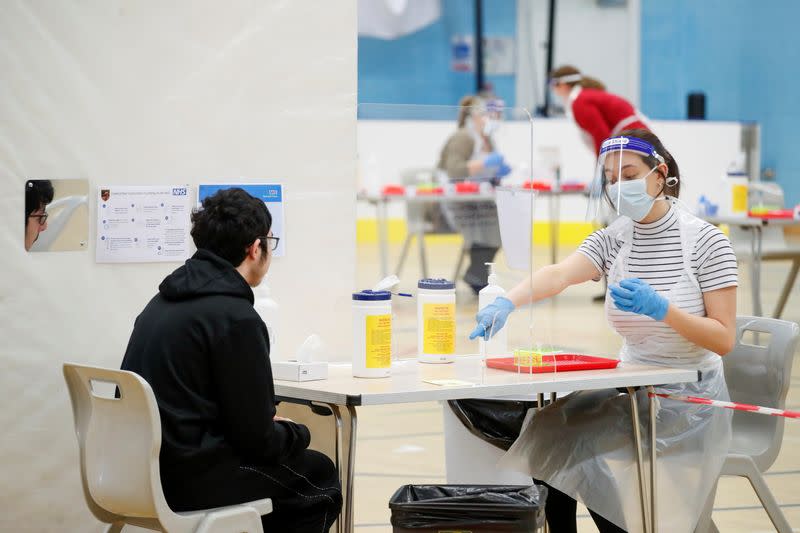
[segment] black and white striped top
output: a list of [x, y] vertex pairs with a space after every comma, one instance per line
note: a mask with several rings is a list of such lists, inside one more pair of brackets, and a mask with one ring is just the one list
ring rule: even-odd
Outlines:
[[[677, 282], [683, 270], [682, 248], [676, 208], [672, 207], [668, 213], [658, 221], [646, 224], [634, 222], [632, 247], [628, 264], [628, 271], [631, 277], [637, 277], [648, 283], [658, 291], [666, 291]], [[727, 237], [715, 226], [702, 221], [703, 226], [699, 231], [696, 246], [691, 259], [691, 270], [697, 277], [702, 293], [737, 285], [737, 260]], [[621, 242], [608, 235], [605, 228], [592, 233], [581, 245], [578, 251], [590, 259], [600, 272], [607, 273], [619, 251]]]
[[[649, 284], [658, 292], [666, 292], [673, 288], [684, 273], [680, 229], [676, 207], [671, 207], [670, 211], [658, 221], [646, 224], [634, 222], [631, 252], [627, 265], [627, 276], [641, 279]], [[727, 237], [716, 226], [703, 222], [691, 258], [690, 272], [695, 276], [703, 293], [738, 285], [737, 260]], [[663, 322], [656, 322], [647, 317], [620, 311], [611, 306], [608, 317], [628, 343], [636, 343], [637, 339], [644, 343], [658, 342], [660, 347], [668, 347], [672, 357], [686, 357], [701, 356], [705, 351], [682, 337]], [[607, 273], [616, 258], [622, 243], [603, 228], [588, 236], [577, 250], [591, 261], [600, 272]], [[694, 288], [682, 287], [671, 293], [672, 302], [685, 311], [698, 316], [706, 316], [704, 301]]]

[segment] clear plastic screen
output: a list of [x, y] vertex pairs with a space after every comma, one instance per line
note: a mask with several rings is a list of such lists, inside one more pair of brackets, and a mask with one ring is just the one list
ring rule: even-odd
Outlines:
[[[486, 359], [513, 359], [516, 350], [539, 353], [550, 350], [549, 334], [536, 330], [534, 320], [535, 306], [524, 306], [512, 313], [504, 327], [508, 343], [501, 349], [468, 337], [477, 324], [475, 317], [480, 307], [476, 290], [487, 283], [488, 270], [485, 263], [494, 261], [499, 285], [507, 291], [521, 283], [531, 283], [536, 253], [546, 254], [546, 250], [532, 247], [538, 193], [534, 174], [532, 118], [526, 109], [505, 107], [501, 102], [485, 99], [468, 106], [432, 106], [384, 104], [361, 104], [358, 109], [358, 288], [371, 287], [381, 278], [395, 273], [401, 280], [395, 292], [415, 295], [411, 298], [397, 295], [393, 300], [393, 355], [395, 368], [405, 373], [421, 351], [417, 282], [423, 278], [443, 278], [456, 281], [455, 337], [450, 365], [419, 365], [421, 380], [428, 372], [477, 383], [498, 376], [507, 381], [514, 373], [488, 368]], [[522, 364], [516, 373], [530, 373], [530, 365]], [[489, 304], [496, 298], [483, 296], [481, 304]]]

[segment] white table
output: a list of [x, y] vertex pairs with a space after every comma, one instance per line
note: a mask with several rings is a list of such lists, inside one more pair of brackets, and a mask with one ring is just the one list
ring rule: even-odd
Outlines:
[[[544, 394], [549, 393], [616, 388], [625, 388], [632, 393], [635, 387], [646, 387], [652, 393], [652, 386], [699, 381], [699, 374], [697, 370], [626, 364], [621, 364], [617, 369], [570, 372], [555, 374], [521, 374], [485, 368], [478, 358], [465, 358], [465, 362], [441, 365], [404, 363], [405, 371], [397, 370], [390, 378], [376, 379], [352, 378], [350, 364], [331, 364], [328, 380], [305, 382], [275, 381], [275, 395], [282, 401], [326, 406], [334, 414], [336, 433], [336, 462], [342, 484], [344, 501], [343, 518], [339, 520], [341, 530], [353, 532], [353, 488], [357, 423], [357, 407], [405, 403], [539, 394], [541, 407]], [[633, 436], [636, 449], [643, 522], [647, 531], [656, 532], [656, 446], [651, 446], [651, 467], [649, 492], [645, 484], [644, 465], [637, 403], [631, 394]], [[429, 379], [454, 379], [467, 380], [471, 378], [475, 384], [445, 387], [423, 382]], [[650, 398], [650, 437], [655, 443], [655, 399]], [[343, 436], [345, 427], [349, 427], [349, 438], [345, 440]]]
[[[388, 238], [387, 219], [388, 203], [393, 202], [402, 202], [408, 205], [443, 204], [452, 203], [465, 203], [495, 200], [494, 191], [485, 193], [465, 194], [453, 193], [445, 194], [399, 195], [380, 195], [359, 194], [358, 200], [365, 201], [376, 207], [376, 220], [378, 228], [378, 238], [379, 242], [381, 275], [385, 277], [389, 274], [388, 269]], [[560, 197], [566, 195], [586, 195], [586, 190], [573, 190], [553, 189], [546, 191], [536, 191], [538, 195], [548, 197], [548, 208], [551, 220], [550, 228], [551, 232], [551, 263], [556, 263], [559, 232], [560, 212]], [[428, 277], [424, 248], [424, 231], [420, 229], [416, 236], [420, 250], [422, 277]], [[459, 260], [458, 270], [461, 264]]]
[[[763, 311], [760, 287], [762, 261], [763, 255], [763, 228], [769, 226], [800, 226], [800, 220], [788, 218], [769, 218], [724, 216], [726, 217], [702, 217], [708, 222], [715, 225], [725, 224], [729, 226], [736, 226], [750, 232], [751, 240], [752, 266], [750, 270], [753, 311], [754, 316], [763, 316]], [[780, 318], [783, 310], [800, 268], [800, 253], [788, 253], [785, 259], [793, 259], [793, 265], [773, 314], [773, 318]]]

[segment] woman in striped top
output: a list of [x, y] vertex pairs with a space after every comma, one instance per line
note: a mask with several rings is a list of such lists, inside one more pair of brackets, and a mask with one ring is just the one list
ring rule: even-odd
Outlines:
[[[478, 313], [478, 325], [471, 337], [488, 337], [501, 328], [514, 308], [553, 296], [570, 286], [609, 275], [606, 314], [610, 325], [624, 338], [619, 358], [632, 363], [689, 367], [701, 370], [702, 378], [698, 383], [661, 387], [657, 390], [727, 400], [728, 394], [720, 358], [734, 347], [737, 274], [737, 261], [727, 238], [717, 229], [683, 210], [676, 202], [681, 183], [677, 163], [654, 134], [643, 130], [631, 130], [603, 142], [599, 162], [599, 192], [621, 216], [613, 224], [590, 235], [576, 252], [559, 263], [544, 268]], [[632, 439], [630, 435], [630, 399], [614, 390], [573, 393], [536, 414], [500, 464], [526, 471], [550, 487], [545, 513], [553, 533], [576, 531], [575, 500], [586, 504], [601, 532], [643, 531]], [[730, 441], [730, 412], [662, 400], [657, 417], [659, 464], [659, 528], [663, 531], [692, 532], [707, 500], [712, 494]], [[637, 392], [640, 413], [647, 413], [646, 391]]]

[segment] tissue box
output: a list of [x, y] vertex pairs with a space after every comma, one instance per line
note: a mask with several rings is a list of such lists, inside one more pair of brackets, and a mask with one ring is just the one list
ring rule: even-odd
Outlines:
[[328, 379], [328, 362], [300, 362], [292, 360], [293, 361], [272, 361], [272, 365], [273, 379], [299, 382]]

